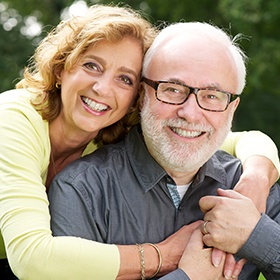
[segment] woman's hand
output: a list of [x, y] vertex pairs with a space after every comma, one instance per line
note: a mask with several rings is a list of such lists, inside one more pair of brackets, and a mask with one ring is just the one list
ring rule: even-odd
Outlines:
[[193, 233], [179, 263], [179, 268], [183, 270], [187, 274], [190, 279], [200, 280], [210, 280], [225, 279], [223, 276], [223, 269], [226, 255], [227, 254], [223, 253], [219, 264], [216, 268], [211, 262], [212, 248], [204, 248], [204, 244], [202, 240], [203, 235], [200, 229], [196, 229]]
[[[224, 271], [223, 273], [226, 279], [237, 278], [241, 271], [246, 261], [245, 259], [242, 259], [237, 262], [235, 260], [233, 254], [227, 253], [226, 256], [224, 267]], [[219, 266], [222, 260], [223, 260], [224, 252], [218, 249], [214, 248], [212, 250], [212, 262], [214, 266]]]
[[163, 260], [163, 263], [162, 268], [159, 275], [164, 275], [178, 268], [178, 264], [181, 258], [187, 244], [188, 244], [190, 236], [192, 235], [193, 231], [199, 227], [202, 223], [202, 221], [197, 221], [191, 224], [187, 225], [186, 225], [163, 241], [157, 244], [161, 252]]

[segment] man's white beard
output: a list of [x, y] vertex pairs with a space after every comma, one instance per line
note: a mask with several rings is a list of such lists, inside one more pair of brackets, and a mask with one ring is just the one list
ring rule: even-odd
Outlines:
[[[180, 118], [164, 120], [157, 120], [157, 116], [150, 111], [148, 96], [145, 95], [143, 107], [141, 113], [141, 123], [143, 134], [147, 148], [156, 161], [164, 168], [178, 172], [190, 172], [197, 171], [219, 148], [223, 143], [227, 136], [231, 128], [232, 117], [229, 117], [229, 121], [216, 131], [214, 128], [209, 125], [204, 125], [197, 123], [189, 123], [184, 119]], [[193, 141], [188, 143], [181, 141], [175, 137], [170, 137], [170, 134], [167, 133], [168, 127], [179, 127], [187, 130], [196, 131], [202, 131], [208, 134], [207, 138], [204, 137], [204, 141]]]

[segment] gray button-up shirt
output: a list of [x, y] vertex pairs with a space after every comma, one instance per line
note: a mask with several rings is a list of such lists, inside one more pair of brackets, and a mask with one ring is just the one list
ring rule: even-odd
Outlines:
[[[203, 214], [199, 207], [198, 202], [201, 197], [207, 195], [216, 195], [217, 188], [232, 189], [239, 179], [242, 169], [240, 161], [221, 151], [216, 152], [199, 171], [183, 198], [177, 212], [166, 185], [167, 182], [174, 182], [161, 166], [151, 157], [144, 143], [140, 127], [138, 126], [133, 128], [124, 140], [116, 144], [104, 146], [92, 154], [81, 159], [70, 165], [55, 178], [49, 192], [53, 235], [62, 235], [77, 236], [106, 243], [117, 244], [131, 244], [149, 242], [156, 243], [161, 241], [185, 225], [203, 218]], [[248, 264], [244, 268], [239, 280], [258, 279], [248, 277], [252, 274], [257, 275], [258, 271], [256, 267]], [[268, 208], [268, 212], [280, 199], [278, 187]], [[178, 270], [172, 273], [176, 278], [176, 273], [182, 276], [182, 271]], [[277, 217], [280, 210], [279, 203], [275, 212]], [[175, 279], [189, 279], [180, 277]]]

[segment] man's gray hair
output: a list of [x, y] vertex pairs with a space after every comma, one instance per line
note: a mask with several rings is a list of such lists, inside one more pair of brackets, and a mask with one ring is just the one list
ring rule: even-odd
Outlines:
[[238, 78], [238, 86], [236, 94], [241, 94], [245, 86], [246, 82], [246, 68], [245, 64], [246, 60], [246, 55], [241, 49], [237, 42], [242, 36], [239, 34], [233, 38], [221, 29], [213, 25], [207, 23], [197, 22], [181, 22], [172, 24], [162, 29], [148, 50], [144, 58], [143, 69], [143, 75], [146, 76], [149, 67], [152, 60], [160, 48], [164, 47], [165, 43], [172, 39], [176, 36], [186, 36], [191, 33], [195, 33], [204, 37], [210, 37], [224, 45], [228, 48], [235, 62]]

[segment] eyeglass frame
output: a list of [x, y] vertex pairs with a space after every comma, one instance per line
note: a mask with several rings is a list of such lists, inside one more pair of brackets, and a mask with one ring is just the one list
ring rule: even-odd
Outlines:
[[[230, 103], [240, 97], [240, 94], [234, 94], [230, 92], [216, 89], [216, 88], [207, 87], [203, 88], [190, 87], [190, 86], [176, 82], [170, 81], [156, 81], [149, 79], [145, 77], [142, 77], [142, 81], [151, 87], [155, 90], [155, 95], [157, 100], [166, 104], [175, 105], [181, 105], [186, 102], [190, 95], [190, 94], [194, 94], [196, 98], [197, 104], [200, 108], [207, 111], [216, 112], [224, 112], [228, 107]], [[212, 90], [220, 92], [225, 94], [228, 96], [228, 100], [225, 109], [221, 110], [214, 110], [205, 108], [200, 105], [197, 97], [197, 93], [201, 90]], [[168, 102], [160, 99], [158, 98], [157, 91], [158, 87], [161, 83], [165, 83], [176, 84], [187, 88], [191, 91], [190, 92], [186, 97], [184, 101], [179, 103]]]

